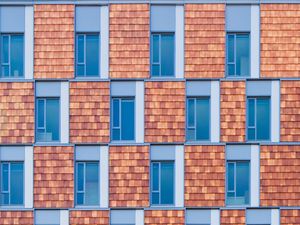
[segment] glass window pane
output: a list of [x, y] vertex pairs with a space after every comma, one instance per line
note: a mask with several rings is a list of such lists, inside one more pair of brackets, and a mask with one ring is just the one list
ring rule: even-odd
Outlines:
[[24, 176], [23, 171], [24, 171], [23, 167], [23, 163], [11, 163], [10, 186], [10, 193], [11, 203], [12, 205], [23, 204], [24, 186]]
[[89, 76], [99, 76], [99, 35], [86, 35], [86, 75]]
[[161, 204], [173, 204], [174, 202], [174, 163], [172, 162], [164, 162], [162, 163], [161, 164]]
[[8, 63], [9, 61], [9, 36], [3, 36], [2, 39], [2, 52], [1, 56], [2, 60], [2, 63]]
[[155, 63], [159, 63], [159, 35], [152, 35], [152, 45], [153, 43], [152, 50], [152, 58], [153, 56], [152, 62]]
[[248, 128], [248, 140], [255, 140], [255, 128]]
[[47, 99], [46, 106], [46, 129], [47, 135], [49, 135], [50, 140], [48, 141], [58, 141], [59, 139], [59, 114], [60, 116], [59, 109], [59, 99]]
[[77, 191], [83, 191], [84, 189], [84, 164], [82, 163], [77, 163]]
[[250, 49], [249, 35], [247, 34], [239, 34], [241, 35], [236, 35], [236, 75], [244, 76], [248, 76], [249, 74], [249, 63], [250, 65], [249, 58], [250, 54], [249, 47]]
[[255, 99], [248, 99], [248, 126], [255, 126]]
[[84, 35], [78, 35], [77, 38], [77, 52], [78, 50], [77, 54], [77, 58], [78, 56], [77, 61], [79, 63], [84, 63]]
[[228, 184], [228, 191], [234, 191], [234, 163], [228, 163], [228, 173], [227, 177], [228, 181], [227, 180]]
[[45, 104], [44, 100], [39, 99], [38, 102], [38, 127], [40, 128], [44, 128], [44, 102]]
[[85, 71], [85, 66], [82, 64], [78, 65], [77, 64], [77, 69], [76, 70], [77, 76], [84, 76], [85, 72], [84, 69]]
[[228, 40], [227, 38], [228, 43], [227, 46], [228, 60], [227, 58], [228, 62], [234, 62], [234, 35], [228, 35]]
[[134, 109], [134, 100], [122, 100], [121, 105], [121, 140], [134, 140], [134, 120], [135, 116]]
[[154, 204], [159, 204], [159, 193], [157, 192], [152, 192], [151, 202], [152, 201], [151, 203]]
[[82, 193], [77, 193], [76, 197], [77, 195], [77, 205], [83, 205], [84, 203], [83, 198], [84, 200], [84, 194]]
[[161, 35], [161, 76], [174, 76], [174, 61], [175, 57], [174, 50], [174, 34], [170, 34], [166, 35]]
[[235, 74], [235, 64], [228, 64], [227, 70], [228, 72], [227, 71], [228, 75], [229, 76], [234, 76]]
[[113, 129], [112, 132], [112, 140], [120, 140], [120, 128], [115, 128], [117, 129]]
[[160, 66], [158, 65], [152, 65], [151, 74], [153, 76], [159, 76], [160, 74]]
[[9, 203], [9, 194], [8, 193], [4, 193], [0, 195], [0, 204], [3, 205], [8, 205]]
[[3, 78], [4, 77], [8, 77], [9, 75], [9, 66], [8, 65], [6, 66], [2, 66], [1, 73]]
[[195, 140], [196, 131], [195, 128], [188, 128], [187, 131], [187, 140], [191, 141]]
[[195, 99], [188, 99], [188, 127], [194, 127], [195, 125]]
[[270, 138], [270, 99], [257, 99], [257, 110], [256, 114], [257, 118], [257, 139], [260, 140], [269, 140]]
[[23, 43], [24, 45], [23, 36], [24, 35], [12, 35], [11, 37], [10, 56], [11, 74], [12, 77], [22, 77], [23, 75], [23, 70], [24, 52], [24, 48]]
[[119, 127], [119, 113], [120, 115], [119, 106], [119, 99], [113, 99], [113, 127]]
[[86, 163], [86, 179], [85, 200], [85, 204], [88, 205], [94, 205], [98, 204], [99, 200], [99, 167], [98, 163]]
[[197, 99], [196, 104], [196, 115], [197, 117], [196, 122], [197, 120], [196, 129], [196, 139], [199, 140], [208, 140], [209, 138], [209, 125], [210, 115], [209, 117], [210, 112], [209, 103], [209, 99]]
[[9, 165], [7, 163], [3, 163], [5, 164], [2, 164], [2, 168], [1, 169], [2, 174], [1, 178], [2, 177], [1, 182], [2, 186], [1, 184], [1, 191], [8, 191], [8, 185], [9, 187], [8, 183], [9, 179], [8, 177]]
[[249, 162], [237, 162], [236, 165], [236, 194], [237, 198], [242, 197], [244, 197], [244, 202], [241, 203], [243, 204], [248, 204], [249, 202], [249, 183], [250, 177]]
[[157, 163], [152, 163], [152, 191], [158, 191], [159, 189], [159, 164]]

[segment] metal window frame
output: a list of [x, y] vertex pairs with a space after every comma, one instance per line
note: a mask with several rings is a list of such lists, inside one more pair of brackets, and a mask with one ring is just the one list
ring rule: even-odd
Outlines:
[[[175, 68], [176, 52], [175, 34], [175, 32], [151, 32], [151, 36], [150, 41], [151, 39], [150, 56], [150, 63], [151, 61], [150, 70], [150, 76], [155, 78], [156, 77], [160, 78], [163, 77], [175, 77], [175, 72], [176, 66]], [[162, 58], [161, 57], [162, 53], [161, 55], [161, 36], [163, 36], [164, 35], [172, 35], [174, 38], [174, 44], [173, 42], [174, 48], [174, 60], [173, 58], [174, 66], [174, 75], [169, 76], [171, 75], [165, 76], [167, 75], [162, 75], [161, 68], [162, 68], [161, 63]], [[153, 36], [159, 36], [159, 54], [158, 58], [159, 62], [153, 62], [154, 57], [153, 56], [153, 46], [154, 48], [153, 40]], [[152, 66], [155, 65], [159, 65], [159, 75], [152, 75], [152, 70], [153, 72]]]
[[[24, 161], [1, 161], [0, 159], [0, 193], [1, 195], [5, 194], [8, 194], [8, 198], [9, 202], [8, 204], [1, 204], [1, 201], [0, 202], [0, 207], [20, 206], [24, 206], [25, 192], [25, 174]], [[23, 196], [22, 203], [20, 204], [11, 204], [11, 168], [11, 164], [13, 164], [14, 163], [19, 163], [23, 165], [23, 184], [22, 182], [23, 190]], [[7, 164], [8, 166], [8, 189], [7, 191], [3, 191], [3, 187], [2, 180], [3, 182], [2, 172], [2, 168], [3, 164]], [[1, 198], [1, 196], [0, 195], [0, 200]]]
[[[187, 116], [186, 121], [187, 119], [186, 128], [186, 132], [187, 134], [188, 130], [193, 129], [195, 130], [194, 138], [191, 140], [186, 140], [189, 141], [210, 141], [211, 136], [210, 133], [211, 129], [210, 125], [211, 121], [211, 101], [210, 96], [188, 96], [186, 102], [186, 111], [187, 109], [186, 116]], [[209, 120], [208, 135], [208, 139], [197, 139], [197, 131], [196, 127], [197, 121], [197, 111], [196, 106], [197, 100], [208, 100], [209, 114]], [[189, 126], [189, 103], [188, 105], [189, 100], [193, 100], [194, 102], [194, 124], [193, 126]]]
[[[75, 36], [76, 36], [75, 56], [75, 63], [76, 61], [75, 70], [75, 77], [79, 78], [82, 77], [86, 78], [93, 77], [98, 77], [100, 76], [100, 65], [98, 61], [98, 72], [99, 74], [91, 75], [87, 75], [86, 56], [87, 56], [86, 51], [87, 36], [92, 35], [94, 35], [98, 36], [98, 45], [99, 47], [98, 56], [100, 60], [100, 51], [101, 53], [100, 44], [101, 44], [100, 37], [100, 32], [77, 32]], [[79, 62], [78, 59], [79, 59], [79, 55], [78, 38], [81, 36], [83, 36], [83, 62]], [[78, 75], [78, 68], [77, 70], [78, 65], [83, 65], [84, 67], [84, 74], [82, 75]]]
[[36, 115], [37, 115], [39, 111], [38, 110], [38, 106], [37, 102], [40, 100], [44, 100], [44, 122], [45, 126], [44, 128], [44, 132], [41, 133], [46, 133], [47, 129], [47, 125], [46, 118], [47, 114], [46, 109], [47, 100], [50, 99], [54, 99], [58, 100], [58, 104], [59, 110], [58, 108], [59, 113], [58, 117], [59, 121], [58, 132], [59, 130], [58, 139], [59, 140], [44, 141], [46, 140], [39, 141], [41, 140], [37, 140], [38, 128], [39, 130], [38, 123], [38, 116], [34, 116], [36, 117], [36, 126], [35, 130], [36, 138], [36, 142], [41, 143], [45, 142], [48, 143], [56, 142], [60, 142], [61, 138], [61, 117], [60, 119], [61, 115], [60, 110], [61, 108], [60, 97], [36, 97], [35, 103], [36, 105]]
[[[248, 177], [249, 183], [249, 202], [251, 198], [251, 160], [227, 160], [226, 163], [226, 197], [225, 202], [226, 200], [226, 205], [228, 205], [228, 192], [231, 192], [228, 189], [228, 183], [229, 181], [228, 174], [229, 176], [228, 171], [229, 171], [228, 166], [229, 163], [233, 163], [234, 165], [234, 191], [230, 193], [234, 193], [234, 198], [236, 199], [237, 196], [236, 195], [237, 186], [236, 175], [236, 164], [239, 163], [243, 163], [247, 162], [249, 165], [249, 179]], [[238, 204], [236, 204], [229, 204], [229, 206], [234, 206]], [[250, 205], [250, 201], [249, 203], [242, 205]]]
[[[271, 97], [269, 96], [250, 96], [252, 97], [247, 97], [246, 106], [246, 135], [247, 141], [270, 141], [271, 139], [271, 117], [272, 113], [271, 106]], [[257, 99], [265, 99], [269, 101], [269, 104], [270, 108], [268, 117], [269, 121], [269, 138], [267, 139], [257, 139], [257, 126], [256, 128], [257, 122]], [[248, 112], [249, 106], [249, 99], [253, 99], [254, 101], [254, 122], [255, 126], [249, 126], [249, 116]], [[248, 129], [254, 128], [255, 134], [255, 138], [253, 139], [249, 139]]]
[[[135, 120], [133, 126], [134, 128], [133, 133], [134, 131], [133, 136], [134, 136], [133, 140], [123, 140], [122, 137], [122, 122], [121, 118], [122, 112], [122, 102], [127, 101], [127, 102], [131, 102], [132, 101], [134, 105], [134, 110], [136, 105], [135, 101], [135, 97], [134, 96], [130, 96], [120, 97], [114, 96], [112, 97], [111, 98], [111, 107], [112, 111], [111, 122], [111, 137], [112, 141], [134, 141], [135, 139]], [[117, 127], [114, 126], [114, 111], [113, 102], [114, 100], [118, 100], [119, 102], [119, 126]], [[118, 129], [120, 134], [119, 133], [119, 138], [115, 140], [113, 138], [113, 130], [115, 130]], [[135, 109], [134, 111], [134, 119], [135, 117]]]
[[[150, 163], [150, 205], [153, 206], [171, 206], [175, 205], [175, 198], [176, 194], [175, 192], [176, 188], [175, 187], [176, 183], [175, 179], [176, 177], [175, 164], [175, 160], [152, 160]], [[173, 163], [173, 175], [174, 179], [173, 188], [173, 203], [171, 204], [162, 204], [161, 201], [161, 164], [163, 163]], [[153, 186], [153, 166], [151, 166], [155, 163], [159, 164], [159, 175], [158, 179], [159, 189], [159, 202], [158, 204], [154, 204], [152, 200]], [[157, 191], [153, 192], [156, 193], [157, 193]]]
[[[248, 75], [237, 75], [236, 72], [237, 71], [236, 66], [237, 56], [236, 49], [237, 51], [236, 42], [237, 36], [242, 35], [248, 35], [249, 41], [249, 67], [251, 63], [251, 36], [249, 31], [241, 32], [237, 32], [231, 31], [226, 33], [226, 77], [231, 77], [235, 78], [240, 77], [249, 77], [251, 76], [250, 67], [249, 68]], [[229, 38], [227, 38], [231, 35], [235, 36], [234, 37], [234, 62], [229, 62]], [[229, 72], [228, 65], [234, 65], [234, 75], [229, 75]]]

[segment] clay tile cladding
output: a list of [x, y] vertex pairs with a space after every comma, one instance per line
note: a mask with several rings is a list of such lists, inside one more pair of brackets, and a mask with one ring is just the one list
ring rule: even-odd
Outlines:
[[246, 221], [245, 216], [245, 210], [221, 210], [221, 225], [245, 225]]
[[110, 103], [109, 82], [70, 82], [70, 141], [73, 143], [105, 143], [109, 142], [110, 130], [109, 131], [110, 122], [109, 111], [110, 107]]
[[209, 78], [224, 77], [225, 71], [224, 62], [225, 64], [225, 4], [186, 4], [185, 7], [185, 77], [190, 78]]
[[150, 162], [149, 151], [149, 146], [110, 146], [110, 174], [109, 179], [110, 185], [110, 207], [149, 207], [149, 166]]
[[160, 82], [162, 81], [153, 82], [145, 82], [145, 142], [184, 142], [185, 138], [185, 82]]
[[300, 109], [300, 81], [286, 81], [282, 80], [281, 83], [281, 98], [280, 96], [281, 104], [280, 117], [280, 121], [281, 129], [280, 127], [281, 137], [281, 141], [287, 141], [285, 142], [291, 141], [296, 142], [300, 140], [300, 113], [299, 115]]
[[22, 143], [34, 143], [34, 90], [32, 82], [1, 82], [0, 85], [0, 143], [3, 144], [7, 143], [11, 144]]
[[74, 172], [73, 157], [74, 159], [73, 147], [69, 146], [38, 146], [34, 148], [34, 208], [73, 208], [74, 184]]
[[299, 206], [300, 192], [300, 179], [299, 175], [300, 167], [300, 151], [299, 146], [290, 145], [279, 145], [277, 146], [261, 146], [260, 175], [260, 202], [261, 206]]
[[280, 224], [283, 225], [299, 225], [300, 223], [300, 210], [298, 209], [293, 209], [295, 210], [289, 209], [281, 209], [280, 212], [281, 219]]
[[225, 150], [224, 146], [186, 146], [185, 149], [185, 206], [194, 207], [210, 207], [225, 206]]
[[110, 59], [110, 78], [149, 78], [149, 45], [150, 29], [149, 25], [150, 21], [149, 17], [150, 15], [149, 4], [111, 4], [109, 16], [110, 24], [110, 36], [109, 40], [110, 44], [110, 49], [109, 53]]
[[183, 225], [185, 224], [185, 220], [184, 211], [182, 210], [146, 210], [144, 214], [145, 214], [145, 218], [144, 221], [145, 225], [156, 225], [160, 224], [165, 225]]
[[300, 4], [260, 4], [261, 26], [261, 76], [264, 77], [300, 77], [300, 65], [299, 61], [300, 55]]
[[34, 224], [33, 219], [33, 211], [0, 211], [0, 224], [3, 225], [32, 225]]
[[221, 130], [221, 141], [228, 142], [245, 142], [245, 135], [246, 111], [245, 106], [246, 108], [246, 104], [245, 81], [221, 81], [221, 108], [220, 112]]
[[109, 211], [107, 210], [103, 211], [89, 210], [73, 210], [75, 211], [70, 211], [70, 225], [109, 225]]
[[34, 78], [74, 78], [74, 5], [52, 4], [36, 4], [34, 7]]

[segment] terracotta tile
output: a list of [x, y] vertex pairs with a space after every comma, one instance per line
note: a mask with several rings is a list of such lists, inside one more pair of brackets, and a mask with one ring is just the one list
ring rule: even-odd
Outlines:
[[245, 210], [221, 210], [221, 225], [244, 225], [246, 223], [245, 214]]
[[79, 210], [70, 211], [70, 225], [89, 225], [93, 224], [94, 225], [109, 225], [109, 212], [107, 209], [106, 211], [102, 210], [103, 211], [97, 210], [85, 210], [87, 211]]
[[185, 218], [184, 211], [182, 210], [146, 210], [144, 213], [145, 217], [144, 222], [145, 220], [145, 225], [155, 225], [159, 224], [170, 225], [172, 224], [177, 225], [184, 225], [185, 223]]

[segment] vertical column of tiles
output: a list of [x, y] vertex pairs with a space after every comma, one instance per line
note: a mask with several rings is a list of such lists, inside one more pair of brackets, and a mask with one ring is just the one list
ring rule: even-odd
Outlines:
[[150, 10], [148, 4], [110, 4], [110, 14], [109, 18], [110, 22], [110, 35], [109, 39], [110, 43], [110, 78], [145, 78], [149, 77], [149, 39], [150, 31], [149, 22]]
[[300, 114], [299, 116], [300, 108], [300, 81], [281, 81], [281, 95], [280, 100], [281, 98], [280, 122], [281, 128], [280, 127], [281, 137], [281, 141], [285, 142], [286, 141], [291, 141], [296, 142], [300, 140]]
[[30, 143], [34, 143], [34, 94], [33, 83], [29, 82], [13, 82], [15, 83], [10, 82], [8, 83], [0, 83], [0, 143], [3, 144], [7, 143], [9, 144]]
[[162, 82], [158, 81], [156, 82], [145, 82], [145, 142], [184, 142], [185, 138], [185, 82]]
[[51, 5], [38, 4], [34, 6], [34, 78], [74, 78], [74, 5], [53, 4]]
[[280, 146], [261, 146], [261, 156], [260, 179], [260, 191], [261, 189], [260, 198], [260, 202], [261, 206], [299, 206], [300, 192], [300, 180], [299, 176], [300, 164], [300, 150], [299, 146], [278, 145]]
[[246, 104], [245, 81], [221, 81], [221, 108], [220, 112], [221, 122], [221, 141], [226, 142], [245, 142], [245, 134], [246, 112]]
[[185, 7], [185, 78], [213, 78], [224, 77], [225, 71], [225, 4], [186, 4]]
[[281, 209], [280, 212], [281, 215], [280, 216], [281, 219], [280, 224], [283, 225], [296, 225], [300, 224], [300, 210], [298, 209], [293, 209], [295, 210], [289, 209], [291, 210], [285, 209]]
[[110, 207], [149, 207], [149, 167], [150, 161], [149, 150], [149, 146], [110, 146], [110, 189], [109, 193], [110, 197]]
[[244, 225], [246, 221], [245, 214], [245, 210], [221, 210], [221, 225]]
[[225, 206], [225, 150], [224, 146], [186, 146], [185, 149], [185, 206], [194, 207], [210, 207]]
[[110, 119], [109, 115], [110, 107], [109, 82], [70, 82], [70, 139], [72, 143], [105, 143], [109, 142], [109, 133]]
[[23, 225], [33, 225], [33, 211], [0, 211], [0, 224], [3, 225], [10, 225], [14, 224]]
[[70, 225], [92, 225], [90, 224], [97, 225], [108, 225], [109, 223], [109, 210], [105, 211], [87, 210], [86, 211], [80, 210], [73, 210], [75, 211], [70, 211]]
[[146, 210], [145, 213], [144, 225], [155, 225], [159, 224], [170, 225], [183, 225], [185, 224], [185, 220], [184, 211], [182, 210]]
[[261, 53], [261, 77], [300, 77], [300, 65], [298, 60], [300, 56], [300, 47], [299, 43], [300, 33], [298, 26], [300, 18], [300, 4], [261, 4]]
[[69, 208], [73, 207], [74, 193], [74, 167], [73, 162], [74, 154], [73, 147], [67, 146], [39, 146], [34, 148], [34, 208]]

